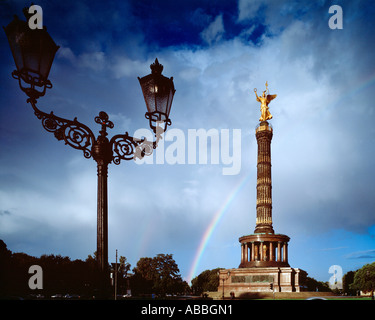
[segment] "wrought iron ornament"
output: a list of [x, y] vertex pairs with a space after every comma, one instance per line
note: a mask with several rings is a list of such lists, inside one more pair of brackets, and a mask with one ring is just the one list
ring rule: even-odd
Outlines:
[[108, 144], [107, 149], [103, 157], [107, 159], [107, 163], [112, 163], [119, 165], [122, 160], [132, 160], [141, 159], [152, 154], [162, 136], [164, 129], [167, 125], [161, 121], [157, 121], [156, 132], [156, 141], [149, 141], [145, 138], [139, 139], [130, 136], [127, 132], [113, 136], [109, 142], [106, 136], [108, 135], [107, 128], [113, 129], [114, 125], [110, 120], [106, 112], [102, 111], [94, 119], [96, 123], [102, 126], [97, 139], [89, 127], [80, 122], [75, 117], [73, 121], [56, 116], [53, 112], [46, 113], [38, 109], [36, 105], [37, 103], [36, 99], [29, 98], [27, 101], [32, 105], [35, 115], [41, 120], [43, 128], [47, 131], [53, 133], [57, 140], [64, 140], [65, 144], [82, 151], [85, 158], [91, 158], [93, 155], [92, 146], [99, 145]]

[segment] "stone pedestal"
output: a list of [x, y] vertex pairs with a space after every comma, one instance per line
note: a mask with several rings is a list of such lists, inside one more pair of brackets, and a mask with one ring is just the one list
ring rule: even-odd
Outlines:
[[236, 298], [245, 297], [247, 293], [262, 292], [299, 292], [303, 290], [302, 284], [307, 276], [307, 273], [301, 269], [288, 267], [261, 267], [257, 268], [244, 268], [220, 270], [219, 276], [220, 284], [218, 288], [218, 292], [222, 293], [224, 288], [224, 297], [230, 297], [232, 292]]

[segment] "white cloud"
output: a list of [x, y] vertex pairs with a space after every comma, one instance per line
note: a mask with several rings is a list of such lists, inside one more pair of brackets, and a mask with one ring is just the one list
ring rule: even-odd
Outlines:
[[222, 15], [218, 15], [209, 25], [206, 29], [201, 32], [201, 36], [204, 41], [210, 45], [220, 40], [225, 31], [224, 26], [223, 19]]
[[148, 63], [144, 60], [137, 60], [131, 59], [125, 56], [117, 56], [113, 59], [114, 63], [108, 65], [114, 75], [115, 78], [118, 79], [124, 77], [135, 77], [139, 75], [140, 71], [145, 69], [145, 65]]
[[254, 17], [257, 11], [264, 1], [262, 0], [250, 0], [252, 1], [246, 0], [239, 0], [238, 5], [238, 20], [241, 21]]
[[81, 54], [77, 55], [68, 47], [61, 47], [57, 52], [57, 57], [62, 58], [68, 60], [71, 65], [76, 67], [89, 69], [90, 71], [99, 72], [105, 69], [106, 65], [107, 67], [105, 53], [101, 51], [86, 52]]

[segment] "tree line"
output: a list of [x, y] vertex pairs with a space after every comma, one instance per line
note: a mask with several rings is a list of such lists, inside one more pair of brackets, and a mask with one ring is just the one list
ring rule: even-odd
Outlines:
[[[41, 293], [46, 299], [56, 294], [77, 294], [81, 298], [91, 299], [97, 294], [98, 282], [100, 273], [97, 267], [96, 254], [88, 256], [86, 260], [72, 260], [68, 257], [59, 255], [45, 254], [38, 258], [22, 253], [13, 253], [7, 247], [4, 241], [0, 240], [0, 297], [4, 298], [21, 297], [31, 297]], [[144, 295], [155, 294], [162, 296], [187, 293], [190, 289], [187, 283], [182, 280], [178, 266], [172, 254], [159, 254], [153, 258], [141, 258], [133, 270], [133, 274], [129, 274], [130, 266], [125, 257], [120, 257], [117, 267], [117, 293], [121, 295], [126, 294], [130, 288], [132, 295], [140, 296]], [[43, 284], [42, 289], [32, 290], [29, 286], [30, 275], [29, 268], [33, 265], [39, 265], [43, 272]], [[107, 266], [114, 272], [114, 264]]]
[[365, 293], [370, 293], [372, 299], [374, 299], [375, 281], [375, 262], [364, 265], [363, 267], [355, 271], [350, 271], [345, 274], [342, 279], [343, 283], [343, 288], [342, 290], [344, 294], [351, 295], [357, 295], [359, 291], [363, 291]]
[[[60, 255], [45, 254], [38, 258], [22, 253], [13, 253], [8, 249], [4, 241], [0, 240], [0, 297], [25, 296], [41, 292], [46, 298], [57, 293], [79, 294], [82, 298], [91, 298], [97, 294], [97, 282], [100, 277], [97, 267], [96, 254], [88, 256], [86, 260], [72, 260], [68, 257], [64, 257]], [[133, 296], [138, 297], [156, 295], [160, 297], [185, 294], [202, 295], [206, 292], [218, 291], [219, 279], [218, 273], [221, 268], [204, 271], [192, 279], [191, 287], [182, 278], [177, 264], [172, 254], [159, 254], [152, 258], [148, 257], [141, 257], [130, 274], [131, 265], [127, 261], [126, 257], [121, 256], [117, 268], [117, 292], [122, 295], [127, 293], [130, 288]], [[358, 291], [369, 292], [373, 295], [375, 288], [375, 263], [365, 265], [356, 271], [349, 271], [342, 278], [343, 289], [333, 291], [339, 294], [356, 295]], [[29, 286], [29, 280], [31, 276], [29, 269], [33, 264], [41, 267], [43, 271], [43, 290], [32, 290]], [[304, 286], [306, 291], [331, 291], [328, 282], [323, 282], [307, 277]], [[109, 269], [114, 270], [114, 266], [109, 264]]]

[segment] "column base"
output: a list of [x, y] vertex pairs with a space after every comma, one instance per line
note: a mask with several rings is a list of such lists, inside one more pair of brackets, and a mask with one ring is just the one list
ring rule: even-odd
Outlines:
[[266, 224], [258, 224], [255, 229], [254, 232], [255, 234], [260, 233], [270, 234], [274, 234], [274, 231], [272, 225]]
[[243, 262], [240, 264], [238, 268], [256, 268], [275, 267], [290, 267], [290, 266], [288, 262], [278, 261], [246, 261], [248, 262]]

